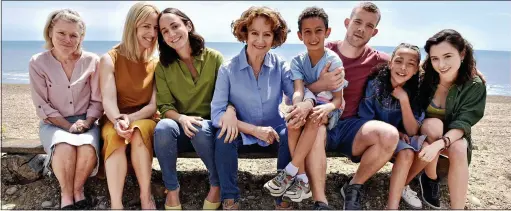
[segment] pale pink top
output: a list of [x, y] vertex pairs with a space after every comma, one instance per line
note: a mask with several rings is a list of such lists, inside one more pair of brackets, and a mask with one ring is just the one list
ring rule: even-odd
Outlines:
[[66, 117], [84, 114], [88, 117], [100, 118], [103, 114], [103, 110], [99, 85], [99, 74], [98, 70], [99, 58], [96, 54], [84, 51], [76, 63], [70, 81], [67, 77], [60, 62], [52, 55], [50, 51], [47, 51], [33, 55], [29, 63], [29, 74], [32, 99], [35, 106], [37, 115], [43, 120], [49, 117]]

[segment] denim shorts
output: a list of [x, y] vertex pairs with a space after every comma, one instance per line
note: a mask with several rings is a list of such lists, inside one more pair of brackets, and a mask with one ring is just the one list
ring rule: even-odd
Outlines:
[[357, 117], [352, 117], [344, 119], [338, 121], [336, 126], [330, 130], [327, 131], [327, 141], [326, 145], [327, 151], [332, 151], [339, 152], [345, 155], [350, 158], [353, 162], [358, 163], [360, 162], [360, 156], [353, 156], [352, 154], [354, 139], [357, 133], [364, 124], [370, 120], [366, 119], [362, 119]]

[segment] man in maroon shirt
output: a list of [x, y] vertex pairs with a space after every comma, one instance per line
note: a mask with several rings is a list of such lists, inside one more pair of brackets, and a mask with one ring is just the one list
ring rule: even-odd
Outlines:
[[[329, 209], [325, 194], [326, 164], [325, 143], [327, 150], [341, 152], [350, 158], [353, 162], [360, 163], [359, 167], [354, 175], [346, 181], [341, 190], [341, 194], [344, 199], [344, 209], [361, 209], [362, 189], [363, 184], [390, 160], [398, 142], [399, 135], [397, 129], [391, 125], [380, 121], [359, 119], [357, 115], [359, 102], [364, 95], [365, 84], [374, 67], [380, 63], [388, 62], [390, 58], [387, 54], [375, 50], [367, 45], [368, 41], [379, 32], [377, 26], [381, 17], [380, 11], [374, 3], [364, 2], [354, 8], [350, 17], [345, 19], [344, 23], [347, 30], [344, 41], [334, 41], [326, 44], [326, 47], [337, 53], [341, 58], [345, 71], [345, 79], [350, 83], [348, 87], [344, 89], [345, 109], [337, 126], [327, 132], [326, 144], [320, 132], [318, 138], [306, 160], [307, 170], [311, 182], [313, 195], [315, 202], [314, 209]], [[318, 81], [307, 87], [315, 93], [326, 90], [334, 90], [340, 82], [339, 77], [340, 71], [323, 72]]]

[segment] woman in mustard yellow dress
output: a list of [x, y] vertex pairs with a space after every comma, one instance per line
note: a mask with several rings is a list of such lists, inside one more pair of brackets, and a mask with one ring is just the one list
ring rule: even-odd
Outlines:
[[104, 142], [102, 153], [110, 196], [112, 209], [123, 209], [122, 196], [127, 169], [127, 162], [130, 157], [140, 188], [141, 209], [155, 209], [155, 205], [151, 195], [150, 181], [151, 177], [153, 150], [152, 146], [153, 138], [153, 133], [156, 123], [152, 118], [156, 112], [156, 102], [154, 80], [154, 71], [157, 60], [151, 57], [156, 49], [157, 35], [157, 18], [160, 12], [155, 6], [141, 1], [132, 6], [128, 13], [124, 28], [123, 36], [120, 44], [101, 57], [99, 69], [100, 73], [100, 84], [105, 114], [101, 135]]

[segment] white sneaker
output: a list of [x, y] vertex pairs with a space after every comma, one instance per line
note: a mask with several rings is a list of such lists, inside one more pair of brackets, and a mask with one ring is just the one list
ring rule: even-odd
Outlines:
[[417, 193], [418, 192], [413, 191], [407, 184], [404, 189], [402, 193], [402, 198], [406, 204], [415, 209], [421, 209], [422, 207], [422, 203], [420, 199], [418, 198]]

